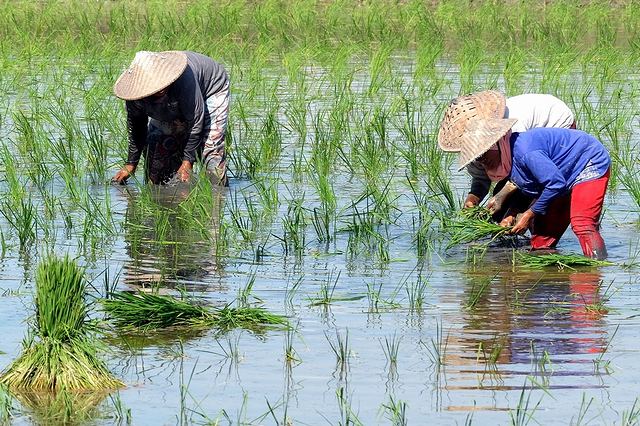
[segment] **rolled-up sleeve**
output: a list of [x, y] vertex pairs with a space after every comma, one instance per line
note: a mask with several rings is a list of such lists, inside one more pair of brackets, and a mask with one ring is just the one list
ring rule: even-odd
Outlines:
[[127, 164], [137, 165], [140, 159], [142, 153], [147, 143], [147, 135], [148, 117], [144, 111], [137, 105], [135, 101], [127, 101], [126, 104], [128, 136], [128, 147]]

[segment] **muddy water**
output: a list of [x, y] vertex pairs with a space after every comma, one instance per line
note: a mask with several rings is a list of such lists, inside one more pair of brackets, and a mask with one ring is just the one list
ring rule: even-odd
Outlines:
[[[525, 424], [529, 419], [540, 424], [619, 423], [633, 409], [640, 373], [637, 367], [639, 322], [637, 268], [622, 268], [620, 264], [634, 262], [638, 247], [636, 207], [623, 189], [609, 194], [602, 229], [614, 266], [575, 270], [527, 270], [511, 265], [512, 250], [495, 247], [476, 265], [469, 262], [466, 246], [445, 252], [437, 247], [426, 259], [418, 259], [412, 242], [416, 212], [409, 189], [398, 176], [396, 184], [398, 213], [389, 229], [388, 260], [349, 250], [349, 235], [340, 233], [328, 244], [318, 242], [310, 225], [302, 257], [286, 255], [280, 243], [266, 229], [261, 251], [230, 249], [218, 258], [216, 243], [203, 240], [191, 227], [182, 228], [171, 214], [152, 216], [136, 213], [135, 200], [140, 196], [134, 185], [107, 189], [116, 223], [123, 231], [105, 238], [95, 259], [81, 258], [95, 277], [105, 268], [120, 289], [145, 287], [163, 277], [167, 294], [180, 285], [214, 305], [229, 303], [255, 275], [251, 301], [290, 318], [293, 331], [268, 331], [259, 334], [238, 330], [219, 336], [213, 331], [163, 333], [143, 336], [111, 336], [106, 340], [113, 351], [106, 355], [112, 370], [129, 385], [119, 395], [123, 408], [131, 410], [132, 424], [204, 424], [218, 420], [223, 424], [401, 424], [403, 418], [413, 424]], [[36, 253], [26, 256], [11, 250], [2, 260], [0, 272], [2, 340], [0, 344], [0, 366], [7, 366], [19, 353], [31, 309], [32, 274]], [[281, 203], [270, 232], [282, 236], [281, 222], [286, 210], [294, 142], [285, 139], [279, 170]], [[362, 192], [362, 186], [344, 173], [336, 173], [334, 183], [339, 206], [345, 206]], [[220, 191], [220, 209], [235, 196], [256, 194], [251, 180], [232, 179], [230, 188]], [[114, 424], [118, 412], [107, 398], [94, 416], [96, 424]], [[170, 207], [179, 201], [184, 188], [161, 189], [153, 202]], [[449, 172], [458, 199], [467, 190], [468, 178], [453, 167]], [[567, 253], [580, 253], [579, 243], [569, 229], [558, 248]], [[76, 239], [59, 235], [56, 251], [79, 251]], [[323, 287], [333, 287], [333, 303], [317, 304]], [[411, 304], [411, 289], [424, 288], [422, 307]], [[30, 424], [28, 411], [18, 411], [16, 424]], [[345, 358], [339, 361], [333, 348], [346, 345]], [[97, 198], [106, 196], [101, 188], [87, 188]], [[308, 182], [299, 189], [315, 194]], [[293, 348], [293, 359], [286, 359], [287, 347]], [[318, 201], [310, 194], [311, 205]]]

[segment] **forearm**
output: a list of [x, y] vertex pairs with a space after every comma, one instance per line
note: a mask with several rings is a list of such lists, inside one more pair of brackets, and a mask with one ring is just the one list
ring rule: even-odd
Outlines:
[[126, 163], [136, 165], [139, 161], [142, 153], [147, 144], [147, 127], [148, 117], [145, 115], [136, 115], [128, 111], [127, 119], [128, 135], [129, 139], [128, 150]]
[[481, 201], [485, 198], [489, 191], [491, 185], [491, 181], [487, 175], [483, 167], [475, 162], [473, 162], [466, 168], [472, 179], [469, 193], [477, 197]]

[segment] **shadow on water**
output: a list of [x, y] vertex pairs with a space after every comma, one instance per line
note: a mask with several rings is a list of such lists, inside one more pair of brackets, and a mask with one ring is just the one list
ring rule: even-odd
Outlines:
[[139, 193], [127, 191], [127, 206], [124, 225], [125, 229], [124, 235], [127, 253], [130, 261], [125, 263], [123, 281], [132, 288], [142, 290], [158, 287], [173, 289], [177, 287], [191, 291], [209, 290], [204, 277], [221, 273], [223, 266], [217, 257], [217, 238], [219, 234], [220, 220], [226, 188], [213, 187], [206, 178], [192, 178], [190, 183], [174, 182], [164, 185], [145, 185]]
[[[606, 318], [608, 312], [605, 306], [609, 296], [603, 286], [602, 274], [597, 269], [565, 270], [548, 269], [543, 271], [514, 269], [503, 261], [463, 274], [463, 290], [457, 297], [461, 309], [450, 322], [461, 325], [449, 333], [446, 360], [448, 381], [445, 386], [447, 391], [477, 390], [518, 390], [523, 388], [522, 381], [526, 379], [526, 386], [545, 390], [560, 389], [599, 388], [604, 386], [599, 377], [609, 371], [596, 367], [607, 349], [609, 339]], [[504, 408], [493, 406], [485, 409], [499, 410]]]

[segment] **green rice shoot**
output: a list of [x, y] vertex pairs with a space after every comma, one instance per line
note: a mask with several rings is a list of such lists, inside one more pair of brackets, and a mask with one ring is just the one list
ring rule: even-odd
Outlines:
[[518, 263], [529, 268], [538, 269], [554, 266], [561, 270], [566, 268], [573, 269], [580, 266], [587, 267], [607, 266], [614, 265], [614, 263], [607, 261], [594, 259], [577, 254], [560, 254], [556, 253], [540, 254], [535, 254], [519, 252], [516, 258]]
[[32, 329], [25, 340], [23, 353], [0, 375], [0, 382], [12, 390], [47, 391], [56, 391], [104, 390], [121, 388], [124, 384], [114, 377], [97, 355], [98, 344], [90, 335], [87, 323], [87, 309], [84, 299], [86, 292], [86, 284], [83, 271], [69, 256], [62, 259], [50, 257], [39, 264], [36, 274], [36, 315]]
[[200, 327], [207, 328], [212, 327], [224, 330], [236, 328], [257, 329], [267, 326], [287, 326], [288, 322], [285, 317], [270, 313], [261, 307], [232, 307], [228, 305], [222, 308], [210, 309], [198, 305], [189, 300], [181, 300], [171, 296], [140, 292], [123, 292], [112, 293], [110, 298], [102, 301], [104, 310], [116, 326], [125, 329], [156, 330], [172, 327]]
[[451, 219], [443, 219], [443, 227], [450, 236], [449, 242], [446, 248], [447, 250], [457, 245], [478, 241], [482, 239], [489, 238], [487, 244], [499, 238], [507, 236], [512, 227], [503, 227], [495, 223], [491, 222], [491, 215], [485, 207], [479, 207], [470, 208], [461, 210], [457, 216]]

